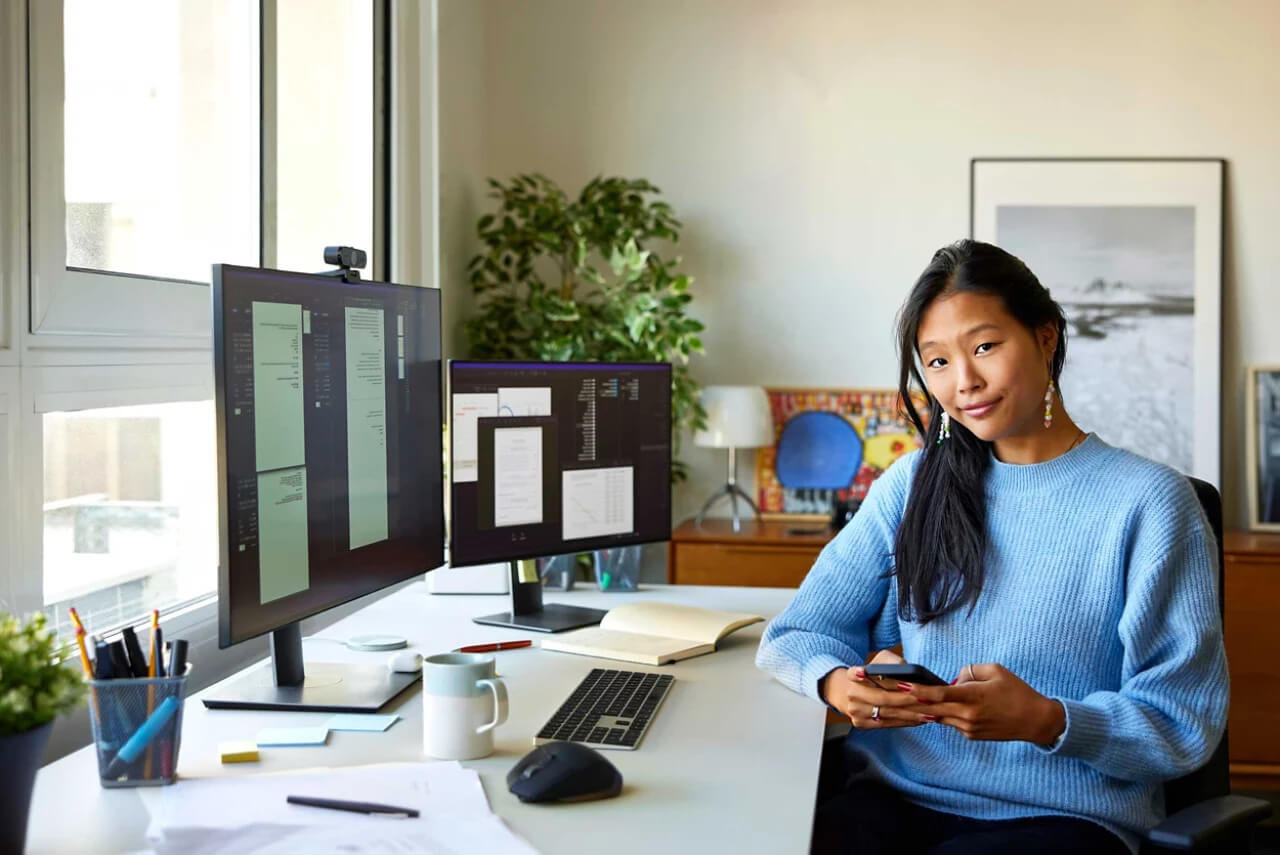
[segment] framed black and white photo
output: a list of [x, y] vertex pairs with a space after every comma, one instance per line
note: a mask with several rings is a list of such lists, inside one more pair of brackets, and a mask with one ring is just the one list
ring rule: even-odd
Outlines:
[[1280, 365], [1250, 366], [1248, 370], [1246, 430], [1247, 440], [1247, 480], [1250, 504], [1250, 528], [1255, 531], [1280, 531]]
[[1064, 309], [1068, 323], [1067, 359], [1060, 383], [1063, 401], [1074, 422], [1113, 445], [1129, 449], [1221, 487], [1221, 320], [1224, 159], [993, 159], [971, 160], [970, 236], [998, 245], [1024, 261]]

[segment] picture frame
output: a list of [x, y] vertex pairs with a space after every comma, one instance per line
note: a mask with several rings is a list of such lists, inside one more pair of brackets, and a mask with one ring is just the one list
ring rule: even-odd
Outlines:
[[1247, 486], [1249, 498], [1249, 529], [1256, 532], [1280, 532], [1280, 365], [1248, 365], [1246, 393], [1246, 450]]
[[[835, 500], [861, 502], [871, 483], [895, 460], [923, 443], [903, 411], [897, 389], [877, 388], [854, 389], [791, 387], [766, 389], [773, 421], [774, 444], [757, 450], [755, 458], [756, 496], [763, 521], [808, 522], [829, 521]], [[922, 395], [913, 401], [927, 425], [928, 411]], [[780, 447], [783, 453], [783, 472], [778, 469]]]
[[1226, 161], [1220, 158], [1098, 158], [973, 158], [970, 163], [970, 237], [995, 244], [1023, 260], [1065, 310], [1068, 323], [1067, 358], [1060, 384], [1065, 407], [1082, 429], [1097, 432], [1104, 441], [1166, 464], [1221, 487], [1223, 208]]

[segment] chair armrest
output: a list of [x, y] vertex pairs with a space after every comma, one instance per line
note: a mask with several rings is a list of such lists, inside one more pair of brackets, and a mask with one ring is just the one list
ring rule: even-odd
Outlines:
[[1239, 795], [1228, 795], [1205, 800], [1185, 808], [1170, 816], [1147, 832], [1147, 840], [1156, 845], [1172, 849], [1185, 850], [1204, 848], [1212, 849], [1214, 843], [1229, 833], [1254, 825], [1271, 814], [1272, 808], [1268, 802]]

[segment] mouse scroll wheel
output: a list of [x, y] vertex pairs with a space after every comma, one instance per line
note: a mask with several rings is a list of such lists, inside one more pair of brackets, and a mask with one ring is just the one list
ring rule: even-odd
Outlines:
[[532, 763], [521, 772], [521, 779], [528, 779], [540, 771], [549, 764], [551, 759], [549, 758]]

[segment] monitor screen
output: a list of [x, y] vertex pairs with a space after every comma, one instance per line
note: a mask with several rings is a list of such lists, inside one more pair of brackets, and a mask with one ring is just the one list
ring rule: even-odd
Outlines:
[[664, 540], [670, 537], [671, 499], [671, 369], [668, 363], [563, 363], [450, 361], [451, 530], [450, 564], [465, 565], [530, 558]]
[[219, 582], [219, 642], [224, 648], [435, 568], [443, 563], [443, 514], [441, 404], [440, 292], [436, 289], [374, 282], [351, 283], [323, 275], [215, 265], [213, 276], [215, 370], [221, 522]]

